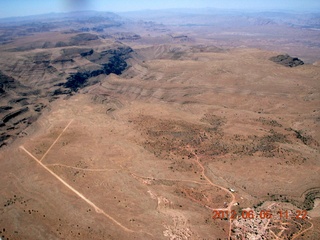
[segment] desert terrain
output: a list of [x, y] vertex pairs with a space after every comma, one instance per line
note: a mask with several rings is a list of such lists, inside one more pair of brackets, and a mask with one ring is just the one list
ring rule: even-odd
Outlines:
[[320, 81], [320, 42], [317, 16], [286, 15], [280, 22], [278, 14], [240, 15], [227, 13], [214, 17], [202, 12], [192, 13], [187, 12], [128, 13], [120, 15], [95, 12], [76, 13], [28, 17], [17, 20], [1, 19], [0, 35], [0, 170], [0, 239], [201, 239], [320, 239], [320, 151]]

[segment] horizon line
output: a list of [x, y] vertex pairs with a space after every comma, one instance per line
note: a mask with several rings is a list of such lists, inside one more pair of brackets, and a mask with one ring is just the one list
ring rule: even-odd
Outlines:
[[94, 9], [83, 10], [67, 11], [55, 11], [36, 14], [24, 15], [15, 15], [4, 17], [0, 17], [1, 20], [17, 18], [24, 18], [41, 16], [57, 14], [61, 14], [82, 13], [88, 12], [107, 13], [112, 13], [117, 14], [130, 13], [150, 11], [150, 12], [180, 10], [196, 11], [203, 10], [208, 10], [210, 9], [220, 11], [244, 12], [256, 13], [275, 12], [287, 12], [299, 14], [304, 13], [315, 14], [320, 13], [320, 9], [303, 9], [299, 10], [293, 9], [283, 9], [279, 8], [269, 9], [254, 9], [246, 8], [248, 9], [242, 8], [244, 9], [234, 8], [230, 8], [208, 7], [198, 7], [200, 8], [194, 7], [196, 8], [168, 8], [150, 9], [146, 8], [146, 9], [123, 11], [102, 11]]

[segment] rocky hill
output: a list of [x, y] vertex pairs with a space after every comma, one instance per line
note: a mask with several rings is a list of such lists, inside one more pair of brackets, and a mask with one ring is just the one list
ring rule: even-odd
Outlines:
[[32, 89], [23, 85], [15, 79], [4, 74], [0, 71], [0, 138], [0, 147], [7, 144], [17, 137], [23, 135], [22, 131], [29, 125], [37, 119], [39, 115], [42, 110], [46, 105], [47, 101], [46, 99], [38, 99], [38, 95], [39, 91]]
[[[69, 95], [86, 86], [99, 82], [99, 78], [113, 73], [119, 75], [130, 67], [129, 59], [136, 58], [136, 53], [128, 46], [110, 39], [106, 40], [94, 32], [94, 28], [106, 28], [121, 24], [121, 18], [114, 14], [108, 13], [97, 14], [90, 12], [85, 12], [78, 15], [72, 14], [54, 14], [50, 17], [44, 18], [40, 16], [22, 18], [17, 21], [10, 19], [4, 19], [0, 20], [4, 24], [0, 28], [0, 50], [3, 54], [0, 63], [0, 147], [6, 145], [17, 137], [22, 135], [24, 129], [38, 118], [42, 110], [54, 100], [62, 96]], [[88, 28], [88, 32], [83, 32], [83, 28]], [[68, 21], [68, 25], [62, 20]]]
[[298, 58], [296, 58], [292, 57], [287, 54], [283, 54], [285, 55], [280, 55], [273, 57], [270, 58], [270, 60], [281, 65], [288, 67], [296, 67], [304, 64], [304, 62]]

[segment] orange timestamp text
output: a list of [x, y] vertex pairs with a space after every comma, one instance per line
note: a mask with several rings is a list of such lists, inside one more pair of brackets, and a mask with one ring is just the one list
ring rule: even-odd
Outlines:
[[307, 211], [305, 210], [297, 210], [293, 211], [285, 210], [280, 210], [275, 213], [272, 213], [271, 210], [262, 210], [258, 212], [256, 212], [253, 210], [242, 210], [240, 213], [234, 210], [230, 211], [222, 210], [213, 210], [213, 214], [212, 218], [215, 219], [235, 219], [239, 218], [246, 219], [253, 219], [257, 218], [264, 219], [271, 219], [275, 217], [276, 216], [281, 219], [306, 219], [307, 217]]

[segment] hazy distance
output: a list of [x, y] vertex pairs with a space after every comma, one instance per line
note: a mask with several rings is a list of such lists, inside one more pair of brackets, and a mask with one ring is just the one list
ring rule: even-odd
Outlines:
[[217, 0], [174, 0], [138, 0], [134, 1], [130, 0], [110, 0], [106, 1], [102, 0], [52, 0], [48, 1], [30, 0], [27, 1], [23, 0], [0, 0], [0, 18], [19, 16], [24, 16], [57, 12], [82, 11], [87, 10], [106, 11], [119, 12], [134, 11], [152, 9], [185, 8], [218, 8], [225, 9], [246, 10], [267, 11], [278, 10], [301, 11], [307, 11], [320, 12], [320, 1], [316, 0], [281, 0], [241, 0], [229, 0], [225, 1]]

